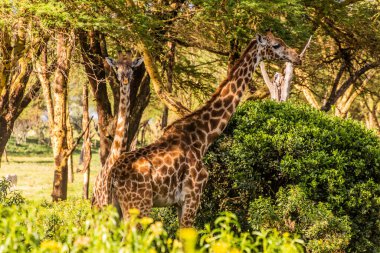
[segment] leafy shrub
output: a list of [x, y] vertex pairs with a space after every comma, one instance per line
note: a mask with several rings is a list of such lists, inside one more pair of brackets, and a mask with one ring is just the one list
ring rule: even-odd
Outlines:
[[[358, 123], [351, 120], [343, 120], [318, 111], [304, 105], [295, 105], [290, 103], [260, 102], [249, 101], [239, 108], [230, 122], [225, 132], [213, 145], [205, 158], [205, 163], [209, 166], [210, 178], [203, 197], [201, 210], [196, 223], [200, 226], [207, 222], [222, 210], [228, 210], [237, 214], [243, 227], [273, 224], [279, 227], [290, 217], [292, 222], [296, 222], [295, 228], [310, 245], [322, 238], [341, 243], [337, 247], [340, 251], [359, 252], [380, 252], [380, 143], [378, 137]], [[306, 202], [315, 207], [308, 209], [300, 203], [299, 212], [292, 213], [289, 217], [284, 216], [288, 204], [297, 205], [291, 192], [296, 190]], [[311, 222], [315, 218], [322, 227], [312, 232]], [[259, 213], [266, 208], [272, 208], [273, 214], [267, 212]], [[322, 213], [316, 217], [317, 210]], [[314, 249], [318, 251], [317, 245]]]
[[302, 241], [287, 234], [282, 234], [275, 230], [264, 230], [253, 234], [241, 232], [235, 215], [227, 213], [217, 219], [214, 228], [207, 226], [204, 230], [199, 232], [194, 229], [183, 229], [179, 231], [177, 238], [170, 238], [161, 221], [155, 222], [150, 218], [137, 218], [139, 210], [130, 210], [131, 217], [127, 222], [119, 221], [116, 210], [110, 208], [101, 212], [91, 210], [88, 202], [78, 200], [73, 202], [68, 201], [49, 205], [25, 204], [18, 207], [13, 206], [0, 209], [0, 252], [130, 252], [214, 252], [218, 253], [229, 252], [287, 252], [292, 253], [303, 252]]
[[3, 177], [1, 178], [0, 179], [0, 207], [1, 205], [6, 206], [15, 205], [19, 205], [25, 202], [25, 200], [20, 193], [20, 192], [13, 190], [12, 191], [11, 183]]
[[269, 197], [265, 198], [260, 197], [251, 203], [249, 213], [249, 223], [253, 229], [266, 228], [275, 228], [282, 232], [289, 231], [303, 235], [307, 242], [306, 247], [314, 252], [337, 252], [347, 247], [351, 236], [351, 225], [347, 216], [337, 217], [334, 215], [326, 203], [320, 202], [317, 204], [307, 198], [305, 193], [297, 186], [291, 186], [286, 189], [281, 189], [277, 192], [275, 200]]

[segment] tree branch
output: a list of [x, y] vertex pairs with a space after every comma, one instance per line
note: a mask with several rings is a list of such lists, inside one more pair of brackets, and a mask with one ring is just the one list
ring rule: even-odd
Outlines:
[[323, 111], [328, 111], [330, 110], [332, 106], [346, 91], [358, 78], [369, 70], [380, 66], [380, 62], [373, 62], [375, 63], [370, 63], [366, 64], [347, 79], [336, 92], [335, 94], [331, 93], [331, 95], [325, 104], [321, 109]]
[[155, 66], [154, 60], [149, 50], [142, 40], [138, 46], [140, 50], [143, 54], [144, 62], [146, 69], [150, 77], [155, 91], [157, 95], [160, 99], [169, 109], [182, 116], [188, 114], [190, 110], [170, 96], [166, 90], [163, 84], [156, 65]]
[[92, 116], [89, 121], [87, 125], [85, 130], [77, 137], [76, 141], [72, 144], [72, 148], [71, 149], [66, 151], [65, 154], [66, 157], [69, 157], [74, 151], [78, 145], [80, 141], [84, 135], [88, 130], [91, 122], [93, 120], [93, 116]]
[[203, 50], [219, 55], [225, 56], [229, 56], [229, 52], [218, 50], [211, 47], [209, 47], [206, 45], [202, 45], [198, 43], [194, 42], [192, 44], [188, 42], [183, 41], [177, 38], [171, 38], [173, 41], [180, 45], [184, 47], [194, 47]]

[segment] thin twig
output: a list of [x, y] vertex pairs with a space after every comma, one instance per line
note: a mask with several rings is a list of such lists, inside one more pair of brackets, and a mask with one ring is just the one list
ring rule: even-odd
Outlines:
[[302, 51], [300, 55], [300, 58], [304, 58], [303, 57], [306, 51], [310, 44], [312, 37], [312, 35], [311, 35], [307, 43]]
[[84, 135], [88, 130], [91, 122], [93, 118], [93, 116], [92, 116], [87, 125], [85, 130], [80, 134], [70, 150], [67, 152], [66, 153], [66, 157], [69, 157], [74, 151], [78, 145], [80, 140], [81, 140]]

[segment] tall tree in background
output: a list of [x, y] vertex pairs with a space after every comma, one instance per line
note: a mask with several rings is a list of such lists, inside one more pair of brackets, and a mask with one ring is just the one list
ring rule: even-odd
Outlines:
[[44, 47], [40, 62], [37, 66], [38, 76], [43, 87], [44, 95], [48, 113], [50, 133], [54, 159], [54, 175], [52, 197], [53, 201], [65, 200], [67, 196], [68, 170], [68, 161], [69, 157], [73, 151], [73, 149], [70, 150], [67, 144], [67, 98], [68, 86], [67, 88], [70, 66], [70, 62], [74, 44], [73, 35], [70, 31], [64, 29], [60, 29], [55, 32], [56, 50], [56, 55], [57, 61], [52, 83], [48, 77], [48, 63], [47, 46]]
[[0, 13], [0, 19], [4, 19], [0, 24], [0, 158], [2, 155], [6, 145], [11, 135], [15, 121], [24, 109], [28, 106], [30, 102], [38, 96], [41, 84], [32, 77], [32, 58], [40, 56], [43, 40], [41, 37], [35, 37], [31, 36], [33, 27], [32, 23], [19, 16], [17, 21], [13, 19], [7, 20], [6, 17], [11, 14], [6, 11]]
[[306, 63], [303, 68], [296, 71], [300, 81], [298, 86], [305, 96], [306, 100], [313, 106], [326, 112], [336, 107], [336, 115], [346, 117], [349, 109], [355, 99], [360, 98], [357, 95], [365, 91], [364, 86], [368, 84], [368, 79], [373, 77], [371, 73], [380, 67], [380, 60], [378, 56], [380, 51], [379, 22], [372, 18], [376, 15], [376, 1], [343, 1], [339, 2], [329, 1], [307, 3], [309, 8], [307, 14], [310, 21], [314, 26], [316, 42], [314, 44], [314, 50], [308, 55]]
[[89, 116], [88, 95], [88, 85], [84, 83], [83, 88], [82, 102], [83, 104], [83, 111], [82, 128], [85, 133], [83, 137], [83, 144], [81, 154], [81, 161], [83, 166], [81, 171], [83, 174], [83, 195], [82, 195], [84, 199], [89, 199], [89, 190], [90, 174], [91, 152], [91, 141], [90, 128], [88, 128], [86, 132], [85, 128], [89, 125], [90, 120]]
[[[112, 142], [113, 130], [113, 116], [111, 104], [107, 91], [107, 78], [105, 57], [108, 56], [106, 48], [106, 42], [104, 36], [99, 32], [91, 30], [92, 31], [85, 31], [81, 30], [78, 34], [79, 41], [81, 46], [81, 52], [85, 69], [96, 104], [98, 119], [98, 131], [100, 139], [100, 157], [101, 163], [103, 166], [109, 153]], [[113, 85], [110, 85], [114, 94], [114, 98], [117, 99], [118, 97], [116, 89]], [[115, 102], [115, 109], [117, 106], [119, 101]]]

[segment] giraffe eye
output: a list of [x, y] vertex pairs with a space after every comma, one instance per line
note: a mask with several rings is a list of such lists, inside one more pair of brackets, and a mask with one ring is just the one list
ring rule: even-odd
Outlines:
[[280, 44], [276, 44], [272, 46], [274, 49], [277, 49], [281, 47], [281, 45]]

